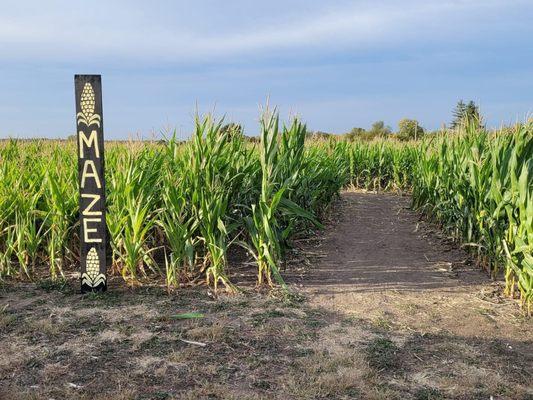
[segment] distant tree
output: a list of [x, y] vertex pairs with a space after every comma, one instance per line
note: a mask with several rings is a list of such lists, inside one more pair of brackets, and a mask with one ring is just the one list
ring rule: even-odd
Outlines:
[[75, 134], [70, 134], [72, 135], [68, 135], [67, 138], [68, 141], [76, 141], [77, 139], [77, 135]]
[[461, 125], [461, 124], [466, 113], [466, 104], [461, 100], [463, 99], [459, 100], [454, 110], [452, 111], [453, 119], [449, 126], [453, 129], [454, 129]]
[[229, 123], [221, 127], [221, 132], [224, 133], [228, 132], [228, 136], [233, 137], [238, 137], [243, 135], [243, 129], [241, 125], [239, 124], [233, 123]]
[[258, 143], [260, 142], [260, 138], [257, 136], [248, 136], [244, 135], [244, 140], [250, 143]]
[[461, 99], [457, 104], [453, 112], [453, 119], [450, 125], [451, 128], [454, 129], [460, 126], [468, 124], [474, 124], [478, 126], [482, 126], [482, 119], [480, 113], [479, 108], [473, 101], [469, 101], [466, 105]]
[[385, 125], [384, 121], [377, 121], [373, 123], [369, 133], [372, 138], [375, 137], [388, 137], [392, 132], [392, 131], [391, 127]]
[[472, 101], [470, 101], [466, 106], [465, 115], [466, 121], [469, 123], [473, 123], [479, 126], [483, 125], [482, 124], [482, 118], [480, 114], [479, 107]]
[[408, 140], [419, 139], [423, 136], [425, 132], [424, 128], [420, 126], [417, 120], [403, 118], [405, 119], [400, 120], [398, 124], [398, 139], [403, 140]]
[[307, 138], [310, 139], [328, 139], [333, 136], [333, 134], [321, 131], [308, 131], [307, 134]]
[[363, 128], [358, 127], [354, 127], [350, 132], [345, 135], [348, 140], [352, 141], [356, 139], [357, 138], [363, 138], [366, 133], [366, 130]]
[[354, 135], [358, 135], [363, 134], [367, 131], [363, 128], [359, 127], [354, 127], [350, 132], [350, 134]]

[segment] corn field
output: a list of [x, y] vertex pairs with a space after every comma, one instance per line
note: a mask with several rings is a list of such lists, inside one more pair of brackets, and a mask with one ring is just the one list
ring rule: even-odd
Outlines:
[[471, 248], [479, 263], [495, 277], [502, 271], [505, 275], [507, 295], [514, 296], [517, 289], [523, 303], [530, 313], [533, 300], [533, 121], [529, 123], [491, 133], [468, 126], [461, 133], [454, 136], [442, 135], [426, 142], [421, 149], [419, 161], [415, 165], [413, 177], [413, 196], [414, 206], [429, 213], [466, 246]]
[[[519, 298], [528, 309], [533, 302], [533, 122], [497, 131], [487, 131], [472, 126], [428, 136], [422, 141], [402, 143], [385, 139], [368, 142], [349, 142], [338, 139], [305, 141], [307, 128], [298, 118], [281, 125], [277, 112], [267, 112], [261, 117], [259, 143], [249, 143], [239, 131], [222, 128], [222, 121], [209, 116], [196, 118], [194, 132], [187, 142], [181, 143], [175, 137], [163, 143], [134, 142], [106, 144], [107, 220], [111, 245], [110, 273], [121, 276], [130, 285], [163, 278], [170, 290], [202, 279], [216, 290], [221, 285], [229, 291], [239, 290], [231, 281], [228, 262], [228, 251], [235, 247], [245, 248], [257, 265], [257, 283], [285, 285], [279, 269], [291, 238], [312, 226], [320, 226], [321, 217], [342, 188], [351, 186], [373, 190], [410, 191], [413, 197], [413, 206], [440, 223], [442, 227], [472, 251], [479, 263], [495, 277], [504, 273], [507, 295]], [[15, 277], [35, 280], [44, 277], [59, 279], [77, 268], [79, 241], [76, 144], [70, 141], [0, 141], [0, 279]]]
[[[127, 283], [134, 284], [162, 276], [170, 289], [202, 278], [216, 290], [221, 283], [229, 292], [237, 289], [229, 279], [227, 257], [230, 246], [244, 247], [257, 262], [257, 283], [284, 284], [278, 269], [287, 243], [294, 232], [319, 223], [317, 219], [345, 183], [344, 163], [340, 155], [334, 156], [333, 150], [323, 154], [313, 147], [305, 148], [306, 127], [297, 118], [282, 126], [276, 112], [265, 113], [261, 121], [261, 140], [258, 146], [250, 144], [237, 132], [222, 128], [222, 122], [209, 116], [196, 119], [194, 133], [188, 142], [182, 144], [174, 138], [164, 144], [136, 142], [106, 144], [106, 161], [107, 222], [111, 246], [110, 273], [122, 276]], [[0, 278], [19, 276], [31, 280], [46, 277], [57, 279], [74, 270], [79, 261], [79, 235], [76, 143], [54, 141], [23, 141], [9, 140], [0, 145]]]

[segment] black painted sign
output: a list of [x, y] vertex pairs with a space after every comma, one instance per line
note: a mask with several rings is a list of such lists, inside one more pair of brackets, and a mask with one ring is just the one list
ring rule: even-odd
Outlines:
[[107, 231], [105, 217], [104, 147], [103, 132], [102, 101], [101, 75], [75, 75], [75, 93], [78, 148], [78, 160], [80, 223], [80, 251], [81, 273], [81, 293], [92, 291], [103, 291], [107, 289], [106, 266]]

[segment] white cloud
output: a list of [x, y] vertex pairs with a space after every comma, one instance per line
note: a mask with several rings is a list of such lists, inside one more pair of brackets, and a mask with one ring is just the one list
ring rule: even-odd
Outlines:
[[[307, 2], [291, 8], [286, 2], [271, 2], [271, 12], [267, 13], [261, 8], [245, 17], [235, 14], [235, 6], [228, 11], [220, 2], [216, 6], [199, 8], [193, 3], [181, 8], [163, 8], [151, 3], [136, 7], [134, 3], [85, 3], [72, 10], [72, 2], [55, 2], [42, 10], [42, 2], [34, 2], [33, 14], [28, 13], [28, 1], [23, 8], [5, 6], [0, 17], [0, 52], [6, 59], [53, 59], [62, 61], [77, 60], [87, 57], [106, 57], [136, 60], [170, 60], [180, 62], [198, 61], [213, 56], [260, 55], [266, 52], [324, 48], [360, 48], [436, 39], [443, 36], [457, 37], [474, 22], [485, 26], [489, 21], [496, 23], [500, 14], [524, 6], [525, 1], [416, 1], [361, 2], [355, 3]], [[307, 3], [307, 9], [300, 8]]]

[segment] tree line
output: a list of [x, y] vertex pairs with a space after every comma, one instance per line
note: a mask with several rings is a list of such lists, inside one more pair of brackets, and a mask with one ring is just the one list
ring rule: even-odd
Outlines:
[[[354, 127], [351, 131], [344, 134], [347, 139], [352, 140], [358, 139], [363, 140], [371, 140], [375, 138], [387, 138], [394, 137], [402, 141], [421, 139], [425, 134], [430, 133], [415, 119], [403, 118], [398, 123], [398, 128], [396, 132], [382, 121], [377, 121], [373, 123], [369, 130], [361, 127]], [[479, 108], [473, 100], [466, 103], [461, 99], [452, 112], [453, 118], [447, 128], [454, 129], [467, 124], [473, 124], [479, 127], [483, 125], [482, 118], [480, 114]], [[309, 133], [312, 137], [325, 138], [332, 134], [324, 132], [317, 131]]]

